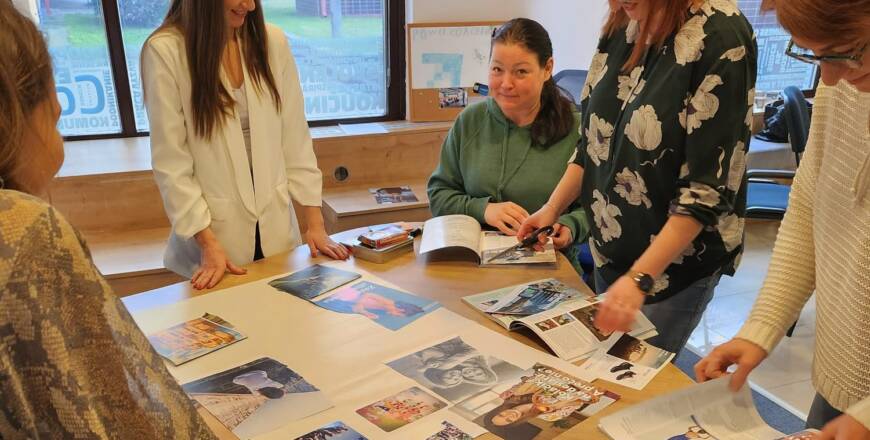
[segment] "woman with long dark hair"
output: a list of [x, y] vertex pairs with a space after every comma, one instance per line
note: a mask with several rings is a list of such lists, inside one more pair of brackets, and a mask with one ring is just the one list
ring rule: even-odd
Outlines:
[[[514, 235], [529, 213], [541, 207], [565, 170], [578, 138], [579, 117], [571, 102], [560, 93], [552, 77], [553, 69], [552, 46], [548, 33], [538, 22], [525, 18], [516, 18], [497, 28], [492, 37], [489, 82], [490, 99], [471, 105], [461, 113], [451, 129], [442, 147], [440, 163], [430, 178], [427, 188], [433, 215], [465, 214], [508, 235]], [[575, 243], [584, 241], [589, 229], [585, 211], [574, 203], [558, 218], [553, 235], [554, 248], [564, 249], [578, 270]]]
[[641, 308], [660, 333], [649, 342], [670, 352], [679, 352], [698, 323], [722, 275], [733, 275], [742, 252], [745, 203], [745, 155], [749, 140], [756, 71], [757, 50], [750, 25], [732, 0], [610, 0], [610, 11], [582, 93], [583, 130], [575, 158], [546, 205], [527, 220], [518, 235], [522, 237], [538, 227], [555, 222], [559, 211], [578, 198], [591, 210], [594, 221], [590, 243], [595, 263], [595, 286], [598, 293], [608, 293], [594, 321], [601, 331], [627, 331]]
[[303, 207], [307, 227], [306, 239], [313, 255], [321, 252], [333, 258], [346, 259], [349, 251], [327, 237], [320, 208], [322, 178], [316, 162], [305, 116], [297, 69], [287, 41], [280, 28], [265, 24], [259, 0], [229, 0], [217, 1], [173, 0], [164, 23], [147, 39], [142, 52], [142, 75], [151, 132], [153, 170], [173, 229], [164, 259], [167, 268], [189, 278], [196, 288], [212, 288], [226, 272], [244, 274], [240, 266], [263, 257], [290, 250], [302, 242], [291, 199]]
[[52, 64], [47, 47], [37, 27], [8, 1], [0, 1], [0, 60], [0, 129], [0, 437], [7, 439], [208, 439], [215, 438], [119, 299], [99, 273], [80, 235], [59, 212], [38, 198], [49, 185], [63, 162], [63, 141], [56, 128], [61, 111], [52, 77]]

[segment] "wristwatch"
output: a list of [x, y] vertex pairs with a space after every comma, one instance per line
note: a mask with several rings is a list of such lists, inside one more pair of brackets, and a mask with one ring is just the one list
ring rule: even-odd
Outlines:
[[629, 277], [634, 281], [639, 290], [640, 290], [646, 295], [652, 295], [655, 293], [652, 292], [654, 287], [655, 281], [651, 275], [642, 272], [629, 270], [626, 274]]

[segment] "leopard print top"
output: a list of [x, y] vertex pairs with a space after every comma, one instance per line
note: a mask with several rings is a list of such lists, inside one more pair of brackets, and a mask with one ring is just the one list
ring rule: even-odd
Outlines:
[[111, 439], [209, 439], [215, 438], [122, 304], [97, 270], [81, 237], [59, 213], [39, 199], [19, 192], [2, 190], [0, 194], [0, 353], [0, 439], [46, 438]]

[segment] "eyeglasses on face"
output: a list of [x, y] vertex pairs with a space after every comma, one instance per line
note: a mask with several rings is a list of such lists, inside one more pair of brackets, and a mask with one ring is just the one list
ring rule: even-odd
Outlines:
[[790, 40], [784, 53], [790, 57], [806, 63], [817, 65], [823, 63], [838, 63], [843, 64], [851, 68], [861, 68], [863, 65], [863, 57], [868, 45], [867, 43], [863, 45], [850, 54], [828, 55], [816, 55], [811, 51], [803, 48], [795, 44], [793, 40]]

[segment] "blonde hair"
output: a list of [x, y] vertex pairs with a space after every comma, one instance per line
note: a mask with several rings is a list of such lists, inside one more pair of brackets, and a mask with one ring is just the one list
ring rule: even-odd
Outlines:
[[7, 189], [19, 189], [15, 177], [20, 157], [26, 147], [23, 143], [23, 137], [29, 126], [28, 120], [33, 111], [52, 94], [52, 69], [51, 60], [44, 39], [32, 21], [17, 11], [10, 1], [0, 1], [0, 59], [4, 60], [0, 65], [0, 125], [0, 178]]
[[830, 45], [850, 45], [859, 42], [867, 43], [867, 35], [870, 28], [870, 0], [763, 0], [761, 6], [762, 11], [774, 10], [780, 23], [790, 34], [799, 38]]

